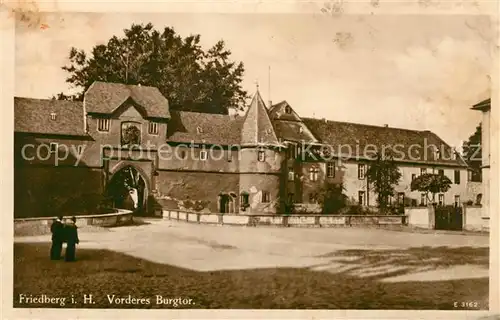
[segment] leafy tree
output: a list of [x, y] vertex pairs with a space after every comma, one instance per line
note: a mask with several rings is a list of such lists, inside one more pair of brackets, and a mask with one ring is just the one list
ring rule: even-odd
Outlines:
[[463, 156], [469, 166], [472, 170], [472, 181], [481, 181], [481, 167], [482, 163], [481, 152], [481, 144], [482, 128], [481, 123], [476, 127], [474, 134], [469, 137], [468, 141], [464, 142], [462, 147], [463, 151]]
[[[419, 176], [414, 179], [411, 183], [411, 191], [418, 191], [426, 194], [427, 200], [435, 202], [435, 194], [447, 192], [450, 188], [452, 182], [447, 176], [439, 174], [426, 173]], [[429, 194], [432, 194], [432, 198], [433, 199], [429, 198]]]
[[345, 189], [342, 184], [326, 182], [324, 186], [320, 190], [319, 195], [319, 199], [322, 206], [322, 210], [323, 214], [339, 213], [340, 210], [346, 206], [347, 201], [347, 197], [344, 193]]
[[200, 35], [193, 35], [183, 38], [175, 33], [174, 29], [167, 27], [161, 32], [154, 29], [150, 22], [146, 25], [132, 25], [130, 29], [125, 29], [123, 37], [114, 36], [105, 44], [95, 45], [90, 54], [73, 47], [69, 53], [70, 64], [61, 68], [69, 73], [66, 81], [81, 91], [74, 95], [57, 94], [53, 99], [82, 100], [84, 92], [95, 81], [100, 81], [131, 84], [138, 84], [157, 87], [168, 100], [172, 109], [198, 111], [214, 113], [227, 113], [229, 108], [243, 108], [247, 94], [241, 86], [244, 69], [243, 62], [236, 63], [230, 60], [231, 52], [225, 48], [225, 42], [221, 40], [204, 52], [200, 45]]
[[382, 212], [387, 210], [389, 202], [389, 197], [394, 196], [394, 188], [398, 183], [402, 175], [392, 155], [389, 153], [384, 154], [378, 153], [375, 158], [375, 159], [370, 165], [366, 173], [368, 183], [372, 183], [372, 189], [377, 195], [377, 203]]

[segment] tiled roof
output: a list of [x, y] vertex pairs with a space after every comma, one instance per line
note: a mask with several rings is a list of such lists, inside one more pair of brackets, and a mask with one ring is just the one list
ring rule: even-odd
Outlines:
[[310, 143], [315, 142], [319, 142], [313, 135], [306, 125], [302, 122], [295, 121], [273, 120], [274, 127], [277, 137], [284, 141], [287, 140], [287, 141], [306, 142]]
[[89, 87], [84, 96], [84, 100], [86, 111], [90, 113], [99, 113], [108, 114], [112, 113], [126, 101], [130, 98], [142, 107], [143, 107], [148, 117], [161, 118], [170, 118], [168, 101], [156, 87], [133, 85], [128, 85], [116, 83], [108, 83], [96, 81]]
[[[15, 132], [34, 133], [64, 135], [71, 135], [82, 136], [86, 135], [84, 128], [84, 124], [83, 107], [82, 102], [74, 101], [24, 98], [14, 97], [14, 128]], [[53, 121], [51, 117], [52, 113], [56, 117]]]
[[[353, 156], [363, 157], [367, 155], [364, 151], [366, 145], [370, 145], [375, 146], [367, 148], [368, 156], [373, 156], [372, 151], [375, 148], [381, 151], [384, 146], [401, 153], [396, 154], [396, 159], [403, 161], [414, 162], [418, 163], [423, 162], [447, 165], [453, 165], [466, 166], [465, 162], [458, 156], [453, 160], [451, 159], [450, 148], [446, 143], [435, 134], [429, 131], [421, 131], [387, 127], [360, 124], [307, 118], [301, 118], [304, 122], [318, 139], [323, 143], [334, 147], [333, 151], [337, 152], [339, 148], [345, 156], [349, 149], [348, 147], [340, 148], [340, 146], [350, 146]], [[431, 147], [433, 145], [443, 149], [445, 153], [441, 158], [437, 159]], [[426, 145], [427, 147], [427, 152], [424, 151]]]
[[268, 112], [262, 99], [259, 92], [257, 90], [252, 100], [246, 113], [241, 132], [241, 145], [280, 145], [268, 114]]
[[474, 110], [478, 110], [485, 111], [491, 109], [491, 98], [484, 100], [472, 106], [473, 111]]
[[169, 120], [168, 127], [167, 140], [174, 142], [179, 142], [190, 143], [190, 142], [201, 143], [227, 145], [238, 145], [240, 141], [241, 126], [243, 121], [242, 117], [237, 117], [226, 115], [203, 113], [199, 113], [183, 111], [171, 111], [171, 119]]
[[[274, 120], [277, 119], [282, 120], [297, 121], [301, 121], [300, 117], [299, 116], [289, 105], [286, 101], [282, 101], [270, 107], [269, 111], [269, 115], [270, 119]], [[286, 109], [288, 107], [290, 111], [291, 112], [287, 114]]]

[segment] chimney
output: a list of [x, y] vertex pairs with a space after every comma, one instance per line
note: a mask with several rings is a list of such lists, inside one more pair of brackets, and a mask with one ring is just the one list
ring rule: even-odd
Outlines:
[[270, 99], [268, 102], [268, 108], [271, 108], [272, 106], [272, 102]]
[[389, 127], [388, 124], [384, 124], [384, 127], [387, 128]]
[[322, 121], [325, 123], [327, 123], [327, 119], [326, 118], [322, 118]]

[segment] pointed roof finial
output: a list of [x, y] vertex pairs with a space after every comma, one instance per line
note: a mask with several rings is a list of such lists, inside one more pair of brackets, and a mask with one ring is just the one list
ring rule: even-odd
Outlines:
[[256, 89], [258, 92], [259, 88], [259, 84], [258, 79], [255, 80]]

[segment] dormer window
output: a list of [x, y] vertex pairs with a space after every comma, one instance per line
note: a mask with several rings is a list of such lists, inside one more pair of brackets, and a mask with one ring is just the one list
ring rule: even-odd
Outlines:
[[197, 133], [199, 134], [203, 133], [203, 129], [199, 126], [197, 128]]
[[109, 131], [110, 121], [110, 119], [103, 118], [99, 118], [101, 119], [98, 119], [98, 131], [105, 132]]
[[154, 135], [158, 135], [159, 131], [159, 124], [156, 122], [150, 122], [149, 125], [149, 134]]
[[291, 108], [288, 106], [286, 106], [285, 109], [285, 113], [287, 114], [291, 114]]
[[50, 119], [52, 120], [56, 120], [56, 113], [55, 112], [51, 112], [50, 115]]

